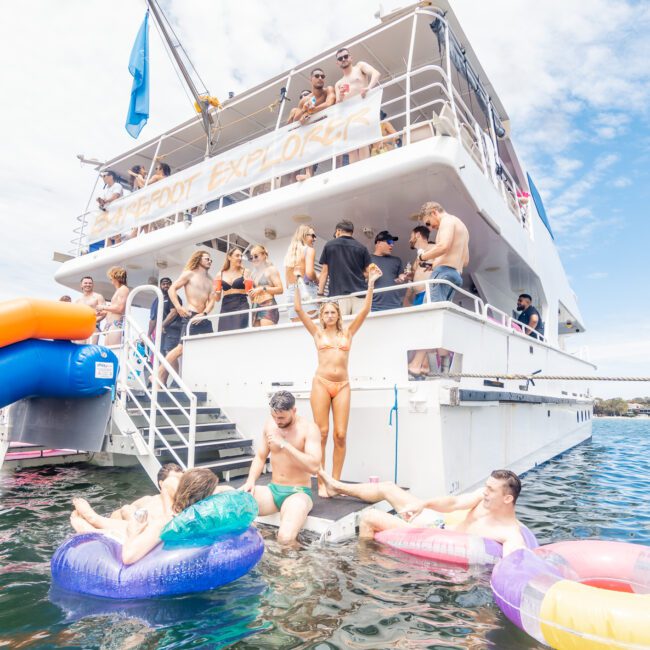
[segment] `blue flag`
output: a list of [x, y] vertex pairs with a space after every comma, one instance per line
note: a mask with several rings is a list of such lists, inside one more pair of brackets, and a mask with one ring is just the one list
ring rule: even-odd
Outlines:
[[134, 138], [138, 137], [141, 130], [148, 121], [149, 113], [149, 57], [148, 34], [148, 17], [148, 10], [138, 33], [131, 52], [128, 68], [130, 73], [133, 77], [130, 102], [125, 125], [127, 132]]

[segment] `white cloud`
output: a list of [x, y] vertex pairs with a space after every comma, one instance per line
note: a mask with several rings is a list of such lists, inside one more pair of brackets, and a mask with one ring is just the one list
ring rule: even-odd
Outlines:
[[632, 185], [632, 180], [629, 178], [624, 176], [620, 176], [615, 179], [612, 183], [613, 186], [617, 188], [624, 188], [629, 186]]
[[593, 272], [586, 275], [585, 277], [590, 280], [598, 280], [606, 278], [610, 275], [606, 272], [598, 271], [600, 272]]

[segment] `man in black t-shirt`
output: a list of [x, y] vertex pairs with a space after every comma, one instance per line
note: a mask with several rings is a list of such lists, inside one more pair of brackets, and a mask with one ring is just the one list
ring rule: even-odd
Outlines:
[[[160, 347], [162, 354], [166, 356], [168, 352], [175, 348], [180, 341], [182, 325], [181, 319], [179, 318], [168, 294], [169, 289], [172, 283], [171, 278], [165, 277], [160, 280], [159, 286], [163, 294], [163, 316], [161, 345]], [[158, 306], [158, 298], [155, 298], [152, 304], [150, 312], [149, 331], [148, 329], [150, 339], [155, 332]], [[182, 306], [182, 302], [179, 296], [179, 301]]]
[[376, 264], [382, 272], [382, 276], [375, 281], [375, 291], [372, 304], [372, 312], [395, 309], [403, 306], [404, 290], [397, 291], [375, 292], [378, 288], [393, 287], [397, 284], [403, 283], [405, 279], [403, 275], [404, 266], [400, 258], [391, 254], [395, 243], [399, 237], [391, 235], [389, 231], [384, 230], [378, 233], [375, 239], [375, 249], [371, 257], [372, 262]]
[[528, 294], [522, 294], [518, 297], [516, 310], [522, 313], [516, 319], [531, 329], [524, 329], [524, 333], [534, 338], [539, 338], [539, 335], [544, 335], [544, 326], [539, 312], [532, 304], [532, 297]]
[[354, 226], [350, 221], [344, 220], [337, 223], [334, 238], [326, 243], [320, 258], [320, 263], [322, 267], [319, 284], [319, 295], [323, 295], [326, 282], [329, 277], [329, 296], [338, 298], [338, 302], [342, 315], [356, 314], [361, 310], [365, 296], [356, 296], [345, 298], [350, 294], [367, 290], [367, 269], [371, 262], [370, 254], [367, 249], [353, 238]]

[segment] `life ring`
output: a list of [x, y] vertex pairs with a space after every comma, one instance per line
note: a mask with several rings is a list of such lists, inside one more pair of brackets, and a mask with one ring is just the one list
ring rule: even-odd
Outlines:
[[127, 599], [156, 597], [206, 591], [234, 581], [249, 572], [261, 558], [264, 550], [263, 540], [257, 529], [251, 526], [243, 532], [225, 535], [208, 546], [167, 548], [161, 544], [136, 563], [125, 566], [121, 560], [122, 547], [119, 541], [100, 533], [87, 533], [75, 535], [62, 544], [55, 552], [51, 561], [52, 582], [66, 590], [109, 598]]
[[586, 650], [596, 648], [650, 648], [650, 548], [633, 544], [593, 540], [582, 540], [550, 544], [533, 550], [517, 550], [500, 561], [493, 570], [491, 584], [496, 603], [509, 620], [538, 641], [557, 649]]
[[[444, 563], [456, 565], [466, 568], [478, 565], [495, 565], [502, 557], [502, 545], [496, 541], [478, 536], [459, 532], [452, 529], [410, 527], [385, 530], [375, 534], [376, 540], [391, 547], [415, 556]], [[532, 532], [525, 526], [520, 524], [522, 535], [528, 548], [535, 548], [539, 545]], [[449, 523], [446, 516], [443, 523]]]

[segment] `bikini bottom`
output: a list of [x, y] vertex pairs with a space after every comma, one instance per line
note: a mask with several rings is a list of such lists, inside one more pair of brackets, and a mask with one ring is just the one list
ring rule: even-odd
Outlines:
[[331, 399], [334, 399], [338, 394], [345, 386], [349, 385], [349, 380], [339, 381], [332, 381], [318, 375], [315, 375], [315, 379], [316, 379], [324, 386], [328, 393]]

